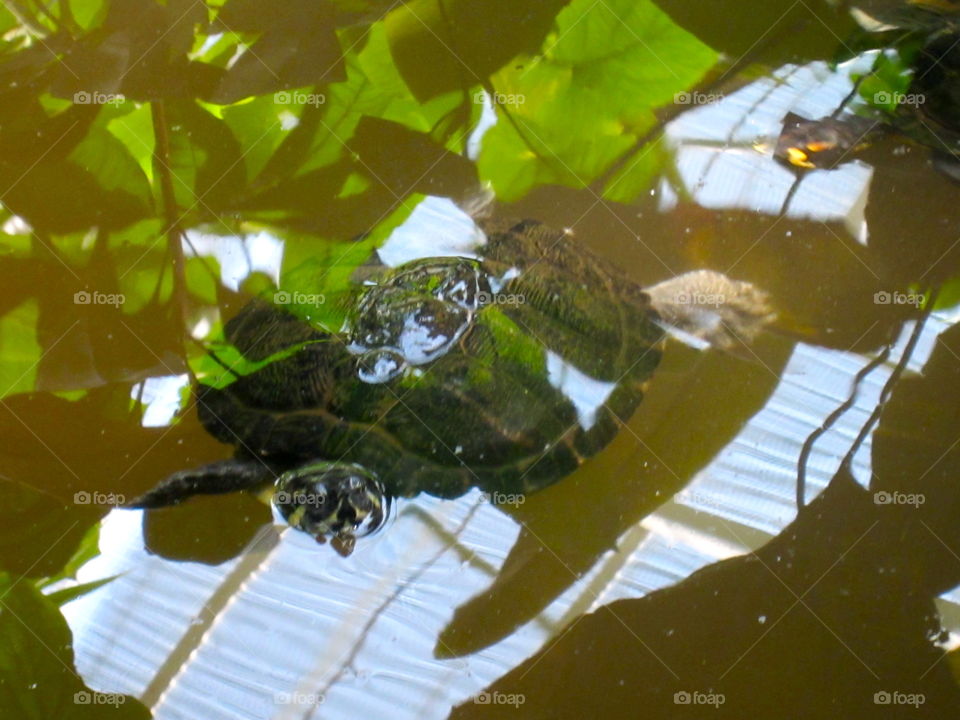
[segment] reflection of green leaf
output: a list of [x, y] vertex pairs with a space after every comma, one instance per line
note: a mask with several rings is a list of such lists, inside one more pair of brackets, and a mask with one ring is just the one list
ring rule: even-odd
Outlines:
[[649, 188], [663, 166], [667, 156], [666, 149], [657, 137], [639, 148], [634, 154], [629, 156], [621, 169], [613, 176], [604, 189], [603, 194], [606, 199], [627, 203], [633, 201], [636, 197]]
[[146, 177], [152, 182], [153, 178], [153, 167], [152, 158], [154, 150], [154, 136], [150, 108], [145, 104], [125, 115], [113, 118], [107, 124], [107, 130], [123, 143], [129, 153], [137, 162]]
[[341, 51], [336, 39], [333, 8], [329, 4], [312, 0], [273, 0], [267, 4], [260, 0], [232, 0], [223, 6], [217, 17], [217, 26], [229, 31], [255, 33], [259, 35], [243, 53], [233, 57], [213, 97], [216, 102], [232, 102], [245, 97], [336, 80], [343, 77]]
[[[546, 40], [543, 55], [511, 61], [493, 77], [493, 84], [509, 118], [502, 115], [484, 137], [478, 164], [481, 177], [491, 182], [500, 198], [516, 199], [540, 183], [557, 183], [577, 187], [589, 184], [655, 124], [653, 109], [671, 101], [675, 93], [693, 85], [715, 62], [716, 54], [680, 27], [648, 0], [619, 0], [609, 3], [575, 0], [557, 16], [556, 30]], [[615, 193], [622, 198], [624, 188], [638, 184], [633, 180]], [[648, 168], [640, 176], [649, 176]]]
[[309, 153], [309, 159], [302, 168], [303, 172], [331, 164], [341, 157], [362, 116], [369, 116], [397, 122], [413, 130], [427, 132], [460, 102], [462, 96], [458, 93], [448, 93], [422, 104], [415, 99], [393, 63], [388, 47], [383, 22], [371, 26], [367, 41], [361, 51], [347, 53], [347, 80], [329, 85], [325, 98], [323, 120]]
[[174, 190], [179, 207], [186, 211], [194, 211], [204, 215], [223, 207], [233, 206], [246, 184], [246, 169], [242, 161], [243, 150], [227, 123], [193, 101], [169, 104], [170, 144], [170, 163], [174, 176]]
[[37, 587], [42, 589], [64, 579], [75, 578], [79, 568], [88, 561], [99, 555], [100, 524], [96, 523], [89, 528], [81, 540], [74, 553], [61, 570], [56, 575], [37, 581]]
[[98, 123], [93, 126], [82, 141], [75, 147], [70, 156], [71, 160], [92, 174], [103, 189], [110, 191], [120, 190], [134, 195], [144, 203], [144, 212], [151, 197], [150, 187], [141, 165], [138, 165], [136, 156], [132, 155], [127, 146], [113, 134], [105, 129]]
[[222, 388], [229, 385], [239, 377], [249, 375], [271, 364], [284, 360], [317, 341], [309, 341], [291, 345], [260, 360], [249, 360], [235, 347], [227, 343], [217, 343], [210, 347], [210, 351], [193, 359], [192, 367], [197, 378], [203, 380], [203, 384], [211, 387]]
[[42, 351], [37, 339], [36, 328], [39, 313], [37, 300], [31, 298], [0, 318], [0, 353], [3, 357], [3, 361], [0, 365], [0, 398], [12, 394], [31, 391], [34, 387], [38, 364]]
[[960, 278], [955, 278], [946, 282], [940, 289], [934, 306], [934, 310], [939, 311], [953, 308], [960, 304]]
[[22, 720], [48, 720], [52, 718], [78, 718], [113, 717], [127, 719], [150, 717], [150, 713], [135, 699], [122, 695], [101, 697], [96, 700], [116, 699], [116, 703], [91, 702], [92, 695], [74, 669], [71, 632], [56, 605], [28, 582], [20, 581], [5, 573], [0, 573], [0, 671], [4, 679], [0, 686], [0, 717]]
[[243, 160], [247, 169], [247, 177], [256, 178], [271, 156], [290, 131], [284, 127], [283, 121], [290, 112], [290, 108], [274, 103], [274, 96], [262, 96], [251, 100], [222, 108], [222, 117], [244, 149]]
[[383, 244], [392, 231], [404, 221], [423, 197], [413, 196], [398, 207], [360, 240], [342, 243], [308, 243], [302, 240], [288, 240], [285, 248], [280, 289], [292, 294], [322, 295], [324, 302], [317, 304], [297, 304], [295, 295], [290, 296], [294, 301], [285, 307], [314, 325], [336, 332], [342, 327], [347, 309], [341, 299], [348, 294], [353, 284], [352, 277], [357, 267], [368, 261], [376, 248]]
[[425, 100], [450, 91], [462, 93], [479, 84], [515, 56], [538, 47], [551, 26], [557, 13], [570, 0], [512, 0], [508, 3], [499, 3], [492, 13], [490, 4], [471, 0], [410, 0], [400, 4], [387, 15], [385, 21], [393, 62], [419, 100]]
[[58, 606], [62, 606], [67, 603], [84, 596], [115, 580], [120, 575], [115, 575], [96, 580], [63, 588], [50, 593], [46, 595], [49, 600]]
[[101, 23], [106, 14], [109, 4], [106, 0], [68, 0], [71, 12], [76, 23], [82, 28], [89, 29]]
[[859, 95], [871, 106], [891, 113], [896, 109], [900, 97], [908, 91], [912, 77], [912, 71], [908, 62], [898, 53], [891, 54], [881, 53], [877, 58], [869, 75], [865, 76], [858, 88]]
[[[81, 541], [88, 524], [96, 524], [97, 514], [92, 508], [88, 513], [74, 504], [67, 505], [62, 499], [52, 496], [48, 492], [16, 482], [0, 479], [0, 570], [29, 577], [57, 576], [74, 553], [74, 549]], [[41, 548], [45, 551], [33, 553], [26, 548]]]

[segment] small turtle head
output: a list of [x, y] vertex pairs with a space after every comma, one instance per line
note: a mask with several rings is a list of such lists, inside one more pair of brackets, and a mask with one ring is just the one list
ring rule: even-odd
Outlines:
[[310, 535], [322, 544], [329, 538], [336, 551], [345, 557], [352, 552], [356, 538], [370, 534], [382, 525], [388, 506], [388, 499], [381, 484], [372, 472], [356, 464], [329, 462], [314, 462], [284, 473], [277, 480], [271, 502], [276, 511], [289, 525]]

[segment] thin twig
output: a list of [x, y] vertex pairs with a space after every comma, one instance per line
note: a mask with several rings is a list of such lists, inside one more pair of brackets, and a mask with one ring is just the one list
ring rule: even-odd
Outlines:
[[[155, 177], [159, 178], [162, 201], [162, 210], [165, 223], [168, 247], [172, 255], [174, 293], [178, 303], [182, 320], [181, 333], [184, 338], [190, 336], [188, 330], [190, 321], [189, 298], [187, 291], [183, 245], [184, 234], [174, 192], [173, 182], [169, 159], [170, 155], [169, 135], [164, 102], [155, 100], [151, 105], [151, 115], [155, 139], [155, 144], [153, 161]], [[189, 367], [184, 343], [184, 363]]]

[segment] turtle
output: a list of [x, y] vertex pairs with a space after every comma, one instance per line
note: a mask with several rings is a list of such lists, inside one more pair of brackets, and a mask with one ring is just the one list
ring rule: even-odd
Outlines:
[[[849, 8], [860, 27], [857, 38], [848, 44], [882, 49], [870, 74], [858, 79], [853, 92], [832, 115], [817, 119], [807, 119], [793, 113], [786, 115], [773, 157], [791, 169], [829, 169], [884, 135], [896, 134], [931, 149], [936, 168], [951, 177], [957, 177], [960, 154], [960, 3], [949, 0], [867, 0]], [[844, 108], [872, 73], [882, 78], [890, 74], [894, 62], [902, 65], [899, 72], [907, 85], [902, 92], [891, 89], [878, 90], [867, 96], [868, 102], [852, 113]], [[897, 61], [891, 60], [890, 51], [895, 51]]]
[[236, 448], [233, 458], [176, 473], [127, 505], [135, 509], [173, 505], [193, 495], [266, 488], [275, 511], [292, 526], [323, 542], [330, 538], [340, 555], [349, 555], [357, 538], [380, 527], [392, 498], [424, 494], [453, 499], [476, 487], [491, 497], [527, 495], [560, 480], [608, 444], [636, 409], [659, 361], [668, 330], [695, 344], [709, 343], [728, 350], [752, 340], [775, 316], [766, 293], [748, 282], [732, 280], [717, 272], [699, 269], [645, 289], [565, 232], [534, 220], [479, 220], [485, 239], [478, 256], [426, 257], [382, 270], [347, 294], [347, 320], [336, 331], [305, 320], [286, 307], [256, 298], [225, 324], [225, 337], [253, 369], [222, 386], [195, 384], [199, 421], [215, 438]]

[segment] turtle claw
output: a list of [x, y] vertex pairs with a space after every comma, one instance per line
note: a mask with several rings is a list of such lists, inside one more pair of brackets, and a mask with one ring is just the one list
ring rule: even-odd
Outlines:
[[333, 548], [340, 556], [345, 558], [350, 556], [355, 549], [356, 541], [356, 537], [351, 534], [340, 534], [333, 537], [331, 541], [331, 545]]

